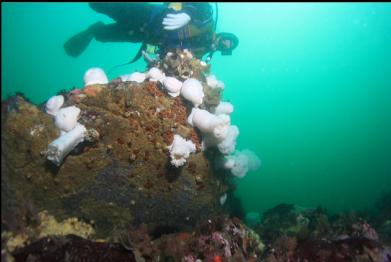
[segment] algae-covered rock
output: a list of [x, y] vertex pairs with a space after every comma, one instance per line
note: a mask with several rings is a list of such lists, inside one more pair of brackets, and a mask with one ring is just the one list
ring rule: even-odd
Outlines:
[[[115, 230], [124, 228], [128, 224], [138, 225], [145, 222], [151, 229], [162, 227], [172, 228], [172, 231], [189, 229], [198, 221], [220, 211], [218, 200], [224, 187], [213, 174], [211, 166], [201, 150], [201, 138], [197, 131], [186, 122], [190, 109], [181, 97], [173, 98], [164, 93], [159, 82], [145, 82], [140, 84], [132, 82], [111, 82], [110, 84], [87, 88], [96, 92], [73, 91], [65, 94], [65, 106], [74, 105], [81, 109], [81, 115], [78, 121], [89, 130], [93, 130], [94, 138], [79, 144], [63, 161], [58, 167], [45, 158], [48, 145], [60, 135], [51, 116], [42, 109], [18, 97], [13, 108], [3, 102], [2, 121], [2, 209], [4, 224], [10, 226], [21, 221], [11, 218], [21, 207], [20, 203], [28, 199], [37, 210], [46, 210], [57, 219], [77, 217], [89, 222], [94, 221], [97, 237], [107, 237]], [[188, 158], [186, 164], [180, 168], [176, 168], [171, 165], [167, 147], [172, 143], [175, 134], [183, 134], [196, 145], [197, 151]]]
[[158, 238], [154, 238], [149, 234], [144, 226], [133, 228], [124, 234], [119, 243], [110, 243], [103, 241], [97, 241], [87, 240], [74, 235], [58, 236], [40, 239], [10, 252], [17, 261], [113, 261], [233, 261], [260, 261], [262, 253], [265, 247], [257, 234], [256, 234], [237, 219], [230, 219], [226, 217], [211, 218], [206, 221], [200, 221], [199, 225], [195, 227], [193, 232], [181, 232], [164, 235]]
[[69, 235], [65, 236], [45, 237], [25, 247], [19, 249], [12, 253], [14, 261], [106, 261], [127, 261], [131, 262], [140, 261], [146, 261], [138, 259], [136, 255], [132, 252], [124, 248], [119, 244], [101, 242], [97, 242], [85, 239], [75, 235]]

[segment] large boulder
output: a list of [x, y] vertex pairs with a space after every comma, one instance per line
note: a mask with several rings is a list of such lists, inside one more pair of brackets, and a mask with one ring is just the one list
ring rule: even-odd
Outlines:
[[[58, 219], [77, 217], [94, 224], [98, 237], [107, 237], [116, 230], [121, 230], [130, 224], [137, 225], [144, 223], [152, 230], [174, 231], [191, 229], [197, 222], [221, 211], [219, 198], [227, 188], [215, 175], [212, 166], [201, 149], [201, 135], [187, 123], [187, 117], [191, 109], [181, 96], [173, 98], [164, 92], [160, 83], [147, 81], [142, 83], [114, 81], [108, 84], [91, 86], [84, 89], [64, 93], [66, 106], [74, 105], [81, 109], [81, 116], [79, 120], [87, 129], [96, 131], [95, 141], [81, 143], [66, 157], [59, 167], [47, 160], [46, 153], [49, 144], [60, 135], [51, 115], [47, 114], [42, 107], [38, 107], [19, 96], [14, 97], [2, 103], [2, 152], [2, 203], [3, 225], [10, 228], [21, 223], [19, 214], [26, 210], [26, 202], [36, 210], [46, 210]], [[171, 165], [167, 147], [172, 143], [174, 134], [179, 134], [194, 143], [197, 149], [196, 153], [191, 154], [184, 166], [177, 168]]]

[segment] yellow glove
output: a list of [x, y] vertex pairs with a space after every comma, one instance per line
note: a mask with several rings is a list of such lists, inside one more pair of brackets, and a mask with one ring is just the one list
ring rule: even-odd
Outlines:
[[146, 48], [146, 52], [149, 54], [155, 54], [157, 50], [157, 46], [152, 45], [148, 44], [147, 44]]

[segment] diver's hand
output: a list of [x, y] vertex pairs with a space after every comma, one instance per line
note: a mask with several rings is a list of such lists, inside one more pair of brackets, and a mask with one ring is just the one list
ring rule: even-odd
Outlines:
[[175, 30], [180, 28], [186, 25], [191, 19], [191, 18], [188, 14], [184, 13], [178, 13], [176, 14], [167, 14], [167, 15], [163, 20], [164, 29], [167, 30]]

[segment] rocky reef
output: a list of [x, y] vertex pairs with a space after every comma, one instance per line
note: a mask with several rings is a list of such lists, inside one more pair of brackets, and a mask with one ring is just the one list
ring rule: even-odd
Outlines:
[[223, 216], [211, 218], [198, 224], [191, 232], [184, 232], [165, 234], [157, 238], [149, 233], [145, 225], [135, 227], [123, 232], [114, 243], [83, 238], [74, 234], [46, 236], [25, 246], [13, 250], [11, 254], [15, 261], [138, 261], [187, 261], [191, 262], [200, 261], [258, 261], [264, 247], [258, 236], [238, 219], [230, 219]]
[[[199, 132], [187, 122], [191, 107], [182, 96], [172, 97], [165, 92], [162, 83], [158, 81], [145, 81], [140, 83], [117, 79], [107, 84], [95, 84], [63, 93], [64, 106], [75, 106], [80, 109], [79, 123], [85, 126], [91, 138], [77, 145], [58, 167], [47, 159], [48, 145], [59, 136], [60, 132], [53, 121], [53, 117], [45, 112], [44, 108], [30, 103], [20, 96], [13, 97], [3, 102], [2, 119], [2, 207], [4, 224], [11, 228], [16, 223], [15, 214], [21, 209], [20, 204], [28, 200], [37, 210], [46, 210], [52, 215], [59, 219], [75, 216], [94, 224], [98, 237], [105, 237], [129, 224], [138, 225], [145, 222], [152, 231], [161, 227], [169, 228], [173, 231], [188, 229], [201, 219], [221, 211], [219, 197], [227, 190], [227, 186], [216, 176], [211, 163], [201, 149], [201, 137]], [[196, 146], [196, 152], [191, 154], [183, 166], [177, 167], [170, 164], [169, 146], [176, 134], [191, 141]], [[186, 63], [186, 76], [195, 75], [202, 79], [207, 71], [207, 66], [194, 66], [194, 61], [190, 59], [193, 63]], [[182, 65], [180, 72], [183, 76]]]
[[[52, 244], [61, 250], [73, 247], [75, 243], [99, 249], [95, 241], [118, 241], [129, 228], [145, 228], [148, 233], [156, 239], [162, 235], [194, 230], [195, 226], [223, 213], [222, 206], [227, 198], [232, 176], [229, 170], [216, 165], [217, 160], [234, 151], [238, 129], [234, 135], [230, 134], [230, 114], [234, 108], [230, 104], [217, 113], [224, 84], [209, 72], [210, 66], [195, 58], [186, 50], [178, 50], [167, 54], [164, 59], [151, 61], [146, 72], [137, 72], [117, 78], [109, 83], [102, 69], [94, 68], [87, 71], [84, 77], [85, 87], [61, 92], [41, 105], [34, 105], [27, 98], [20, 94], [3, 101], [1, 118], [2, 126], [2, 166], [2, 238], [4, 253], [14, 252], [15, 257], [22, 258], [24, 253], [49, 245], [50, 236], [58, 236]], [[77, 229], [64, 232], [58, 228], [49, 234], [41, 234], [41, 229], [46, 220], [42, 218], [42, 211], [56, 221], [71, 221], [81, 223], [90, 230], [88, 235], [79, 235]], [[110, 246], [107, 251], [117, 255], [116, 246]], [[201, 111], [193, 122], [191, 118], [195, 110]], [[234, 168], [235, 162], [231, 159], [230, 168]], [[217, 149], [224, 148], [224, 155]], [[26, 249], [19, 249], [27, 245]]]
[[[261, 261], [271, 262], [302, 261], [310, 261], [315, 262], [319, 261], [334, 262], [357, 261], [387, 262], [391, 261], [391, 251], [389, 239], [389, 233], [381, 226], [383, 222], [378, 224], [365, 211], [357, 212], [349, 212], [332, 214], [325, 209], [320, 207], [316, 208], [300, 208], [291, 204], [280, 204], [271, 209], [267, 210], [263, 215], [262, 221], [255, 227], [255, 231], [260, 235], [266, 246]], [[377, 230], [371, 225], [376, 225]], [[367, 219], [372, 220], [369, 223]]]

